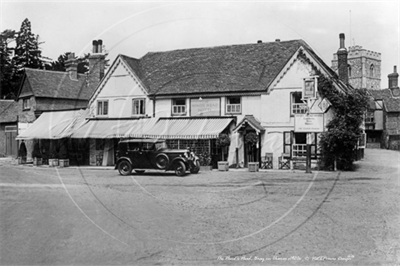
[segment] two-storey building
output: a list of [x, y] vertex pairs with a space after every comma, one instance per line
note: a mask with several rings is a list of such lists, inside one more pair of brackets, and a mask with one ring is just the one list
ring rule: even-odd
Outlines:
[[23, 78], [22, 78], [16, 100], [18, 106], [16, 110], [18, 119], [18, 139], [25, 142], [27, 149], [27, 153], [28, 161], [32, 159], [31, 156], [34, 141], [40, 141], [44, 149], [49, 149], [49, 140], [55, 138], [52, 133], [52, 129], [57, 121], [52, 119], [41, 119], [35, 128], [41, 128], [44, 133], [38, 133], [35, 129], [29, 130], [32, 124], [44, 113], [65, 111], [71, 111], [69, 114], [71, 120], [76, 112], [71, 110], [79, 110], [87, 108], [88, 101], [104, 75], [105, 65], [105, 55], [102, 50], [102, 40], [93, 41], [92, 54], [88, 57], [89, 64], [89, 68], [88, 72], [84, 74], [78, 73], [78, 65], [74, 53], [69, 53], [66, 63], [66, 72], [25, 68]]
[[[89, 101], [89, 115], [87, 123], [73, 134], [71, 138], [89, 138], [91, 142], [90, 147], [90, 163], [94, 164], [99, 161], [104, 165], [110, 165], [114, 163], [115, 144], [122, 138], [165, 138], [170, 146], [176, 148], [192, 147], [199, 156], [210, 156], [215, 167], [217, 161], [222, 159], [222, 151], [231, 166], [246, 166], [250, 161], [260, 162], [267, 153], [273, 158], [273, 167], [278, 168], [278, 157], [294, 158], [304, 156], [306, 144], [311, 144], [313, 156], [317, 154], [318, 134], [324, 131], [333, 111], [328, 101], [319, 96], [317, 87], [319, 75], [323, 75], [333, 81], [334, 88], [345, 93], [350, 89], [323, 61], [308, 44], [301, 40], [283, 41], [277, 40], [273, 42], [260, 42], [248, 44], [186, 49], [162, 52], [151, 52], [139, 59], [123, 55], [117, 57]], [[217, 140], [221, 133], [227, 134], [231, 140], [229, 148], [224, 152], [217, 144]], [[344, 34], [340, 49], [344, 49]]]

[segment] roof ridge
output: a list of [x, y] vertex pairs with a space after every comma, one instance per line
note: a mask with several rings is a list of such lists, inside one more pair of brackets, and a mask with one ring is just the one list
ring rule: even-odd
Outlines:
[[145, 56], [153, 54], [167, 53], [171, 52], [182, 51], [199, 50], [204, 49], [212, 49], [219, 48], [234, 47], [252, 45], [263, 45], [277, 43], [279, 43], [300, 42], [307, 45], [307, 44], [304, 40], [300, 39], [293, 39], [295, 40], [278, 41], [280, 42], [276, 41], [257, 43], [253, 43], [235, 44], [219, 45], [203, 47], [199, 47], [185, 48], [169, 50], [164, 51], [148, 52], [140, 58], [140, 60], [144, 58]]
[[[26, 70], [38, 72], [44, 72], [58, 74], [67, 74], [70, 72], [66, 71], [58, 71], [43, 69], [26, 68], [23, 69]], [[82, 76], [86, 76], [86, 74], [78, 73], [77, 74]]]

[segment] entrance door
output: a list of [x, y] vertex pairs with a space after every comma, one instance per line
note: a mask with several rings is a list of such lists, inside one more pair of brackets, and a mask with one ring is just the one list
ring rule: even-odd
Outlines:
[[259, 162], [259, 148], [257, 144], [259, 143], [259, 135], [257, 135], [255, 131], [248, 131], [243, 134], [244, 139], [244, 167], [248, 167], [248, 163], [251, 162]]
[[18, 144], [16, 139], [17, 133], [17, 127], [16, 125], [14, 126], [7, 126], [5, 127], [6, 143], [5, 155], [8, 156], [10, 156], [17, 157], [18, 153]]

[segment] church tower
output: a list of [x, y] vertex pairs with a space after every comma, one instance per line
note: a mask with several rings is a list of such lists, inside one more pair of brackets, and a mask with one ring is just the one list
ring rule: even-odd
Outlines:
[[[362, 48], [362, 46], [357, 45], [349, 47], [347, 57], [348, 79], [350, 85], [357, 89], [381, 89], [381, 53], [375, 52], [368, 50]], [[332, 65], [332, 69], [337, 73], [339, 68], [338, 52], [333, 55]]]

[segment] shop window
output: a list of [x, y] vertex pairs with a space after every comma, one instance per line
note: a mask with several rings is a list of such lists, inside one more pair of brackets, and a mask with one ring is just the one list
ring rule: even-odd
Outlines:
[[226, 113], [241, 113], [241, 97], [227, 97], [226, 108]]
[[305, 114], [307, 111], [307, 106], [302, 100], [302, 93], [300, 92], [295, 92], [291, 93], [291, 115], [300, 114]]
[[103, 116], [107, 116], [108, 114], [108, 101], [97, 101], [97, 115]]
[[186, 99], [173, 99], [172, 102], [172, 115], [182, 115], [186, 114]]
[[104, 148], [104, 139], [95, 139], [95, 144], [96, 150], [103, 150]]
[[23, 110], [29, 110], [31, 106], [30, 105], [30, 99], [28, 98], [24, 99], [23, 100]]
[[145, 113], [145, 99], [133, 99], [132, 105], [133, 103], [132, 115], [144, 115]]

